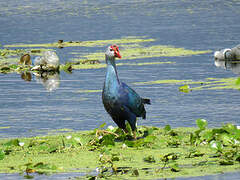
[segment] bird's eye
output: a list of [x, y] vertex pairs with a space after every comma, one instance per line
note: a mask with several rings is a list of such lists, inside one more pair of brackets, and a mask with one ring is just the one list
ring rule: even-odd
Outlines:
[[113, 49], [110, 49], [110, 51], [113, 51]]

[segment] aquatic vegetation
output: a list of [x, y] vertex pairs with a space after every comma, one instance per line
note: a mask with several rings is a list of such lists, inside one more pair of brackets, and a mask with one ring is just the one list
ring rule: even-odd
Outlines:
[[239, 83], [238, 85], [239, 79], [240, 78], [234, 77], [232, 78], [207, 78], [203, 83], [199, 84], [201, 86], [191, 87], [190, 86], [190, 90], [209, 90], [226, 89], [234, 89], [239, 90], [240, 88]]
[[207, 126], [207, 121], [203, 119], [196, 119], [197, 128], [180, 128], [172, 129], [170, 125], [166, 125], [164, 128], [152, 127], [138, 127], [138, 140], [132, 141], [130, 134], [124, 134], [120, 129], [111, 127], [105, 128], [106, 122], [98, 128], [92, 131], [87, 131], [77, 132], [67, 131], [63, 134], [57, 134], [50, 136], [25, 138], [5, 139], [0, 139], [0, 172], [9, 173], [22, 173], [28, 176], [32, 176], [36, 173], [73, 172], [83, 171], [83, 169], [88, 168], [87, 172], [96, 170], [96, 175], [88, 175], [83, 178], [124, 178], [131, 179], [139, 176], [143, 179], [156, 178], [168, 178], [192, 176], [200, 176], [222, 172], [239, 171], [240, 165], [240, 156], [239, 152], [240, 144], [240, 130], [237, 126], [230, 124], [226, 124], [220, 127], [209, 129]]
[[180, 84], [189, 83], [193, 81], [191, 80], [175, 80], [170, 79], [166, 80], [159, 80], [153, 81], [141, 82], [137, 82], [133, 84], [142, 85], [146, 85], [161, 84]]
[[62, 43], [57, 42], [53, 43], [37, 44], [17, 44], [9, 45], [5, 45], [3, 46], [7, 48], [14, 47], [35, 47], [57, 47], [61, 46], [61, 48], [64, 47], [74, 47], [78, 46], [85, 47], [95, 47], [100, 46], [100, 47], [109, 45], [110, 44], [120, 44], [118, 45], [125, 44], [132, 44], [136, 43], [151, 42], [156, 40], [154, 39], [149, 39], [138, 37], [122, 37], [124, 38], [116, 39], [103, 40], [87, 41], [78, 41], [60, 42]]
[[21, 65], [11, 64], [0, 64], [0, 73], [4, 73], [4, 74], [16, 72], [30, 71], [30, 66]]
[[[124, 59], [131, 59], [155, 57], [164, 57], [185, 56], [201, 54], [209, 53], [212, 51], [208, 50], [187, 50], [187, 49], [170, 46], [162, 45], [157, 45], [146, 47], [141, 45], [144, 43], [156, 41], [154, 39], [143, 37], [122, 37], [124, 38], [116, 39], [103, 40], [87, 41], [74, 41], [64, 42], [60, 39], [59, 41], [54, 43], [38, 44], [22, 44], [4, 45], [5, 48], [9, 48], [24, 47], [29, 47], [33, 48], [34, 47], [59, 47], [57, 48], [70, 47], [80, 46], [83, 47], [101, 47], [106, 46], [110, 44], [117, 44], [120, 46], [122, 55], [123, 55]], [[95, 53], [84, 54], [80, 54], [81, 59], [98, 60], [104, 60], [104, 52], [93, 52]], [[79, 58], [74, 58], [71, 60], [75, 61], [79, 61]]]
[[[124, 48], [122, 49], [121, 50], [121, 53], [125, 60], [126, 59], [139, 59], [143, 58], [160, 57], [169, 57], [182, 56], [186, 56], [202, 54], [210, 53], [212, 51], [208, 50], [202, 50], [204, 51], [196, 50], [197, 51], [192, 50], [188, 50], [183, 48], [179, 48], [171, 46], [159, 45], [156, 45], [148, 47]], [[95, 52], [97, 53], [92, 53], [85, 55], [81, 56], [82, 58], [91, 59], [104, 60], [104, 52]], [[120, 44], [120, 47], [121, 49], [121, 45]]]
[[102, 92], [102, 90], [78, 90], [77, 93], [95, 93]]
[[11, 63], [15, 63], [19, 61], [21, 55], [25, 54], [26, 52], [26, 51], [22, 49], [18, 49], [14, 50], [3, 48], [5, 49], [1, 49], [0, 47], [0, 64]]
[[170, 84], [181, 85], [183, 86], [179, 86], [179, 91], [184, 92], [188, 92], [198, 90], [210, 90], [229, 89], [234, 89], [239, 90], [240, 88], [240, 78], [234, 77], [230, 77], [232, 78], [206, 78], [206, 79], [202, 81], [184, 80], [176, 80], [172, 79], [166, 80], [161, 80], [142, 82], [137, 82], [133, 84], [141, 85], [145, 85], [164, 84]]
[[42, 53], [49, 50], [49, 49], [18, 49], [9, 49], [5, 48], [1, 49], [0, 47], [0, 65], [7, 64], [19, 63], [21, 60], [21, 56], [23, 56], [25, 54], [34, 55], [32, 56], [37, 56], [42, 55]]
[[[19, 62], [20, 57], [24, 54], [36, 55], [40, 55], [42, 56], [44, 52], [50, 50], [44, 48], [53, 47], [58, 47], [58, 48], [79, 46], [90, 47], [99, 47], [106, 46], [110, 44], [117, 44], [122, 47], [121, 52], [125, 59], [137, 59], [155, 57], [185, 56], [192, 55], [207, 53], [212, 52], [208, 50], [202, 51], [187, 50], [183, 48], [178, 48], [171, 46], [157, 45], [145, 47], [141, 45], [156, 40], [144, 37], [136, 37], [132, 36], [130, 37], [125, 37], [118, 39], [103, 40], [89, 41], [76, 41], [64, 42], [62, 39], [55, 43], [37, 44], [22, 44], [4, 45], [5, 49], [0, 49], [0, 57], [1, 63], [15, 63]], [[94, 69], [103, 68], [107, 65], [99, 63], [104, 60], [104, 52], [93, 52], [95, 53], [83, 54], [74, 53], [75, 58], [71, 58], [73, 62], [66, 63], [65, 65], [60, 65], [60, 69], [70, 73], [74, 69]], [[117, 65], [137, 65], [141, 66], [146, 65], [151, 65], [167, 63], [175, 63], [169, 61], [167, 62], [153, 62], [137, 63], [133, 64], [129, 63], [120, 63]], [[32, 48], [30, 49], [18, 49], [14, 50], [5, 48], [21, 48]], [[11, 70], [9, 71], [5, 69], [3, 73], [10, 72], [14, 72]], [[34, 49], [36, 48], [43, 48], [41, 49]]]
[[[91, 60], [87, 60], [90, 62], [81, 61], [77, 62], [66, 62], [65, 64], [61, 64], [59, 68], [60, 72], [62, 70], [68, 73], [70, 73], [73, 71], [71, 70], [82, 69], [96, 69], [105, 68], [106, 66], [106, 64], [100, 63], [92, 63], [92, 61]], [[10, 73], [27, 71], [31, 72], [32, 71], [37, 71], [41, 70], [40, 67], [31, 68], [33, 67], [31, 66], [27, 66], [19, 64], [15, 64], [3, 63], [5, 64], [0, 64], [0, 73]], [[117, 66], [126, 66], [124, 65], [133, 66], [144, 66], [148, 65], [167, 64], [171, 64], [176, 62], [166, 61], [164, 62], [155, 62], [137, 63], [118, 63]], [[45, 70], [53, 70], [56, 68], [46, 67]]]
[[[96, 69], [105, 68], [106, 66], [105, 62], [103, 65], [103, 63], [101, 64], [78, 64], [72, 63], [72, 68], [75, 69]], [[154, 62], [138, 63], [117, 63], [117, 66], [124, 66], [126, 65], [131, 66], [141, 66], [150, 65], [165, 64], [171, 64], [175, 62], [167, 61], [165, 62]]]

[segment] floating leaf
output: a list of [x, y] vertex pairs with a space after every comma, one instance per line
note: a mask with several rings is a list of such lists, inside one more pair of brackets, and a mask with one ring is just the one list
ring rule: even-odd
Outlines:
[[104, 135], [101, 139], [101, 144], [105, 146], [111, 145], [114, 146], [115, 144], [114, 139], [115, 141], [115, 136], [112, 134], [106, 134], [108, 135]]
[[218, 164], [223, 165], [233, 165], [235, 163], [233, 161], [229, 160], [223, 160], [218, 162], [220, 163]]
[[21, 146], [19, 145], [20, 141], [18, 139], [14, 139], [12, 140], [11, 140], [4, 144], [4, 145], [9, 146]]
[[221, 128], [227, 131], [228, 133], [233, 134], [237, 133], [237, 131], [240, 131], [240, 130], [238, 130], [236, 126], [232, 124], [229, 123], [225, 125]]
[[214, 135], [212, 131], [210, 130], [206, 130], [201, 132], [202, 140], [205, 140], [209, 142], [214, 138]]
[[160, 159], [164, 162], [168, 162], [170, 160], [177, 160], [178, 158], [178, 156], [174, 153], [171, 153], [164, 155], [163, 158]]
[[232, 142], [233, 138], [231, 137], [232, 136], [226, 133], [222, 133], [224, 134], [221, 134], [219, 138], [221, 139], [224, 145], [227, 145], [232, 143], [233, 141]]
[[129, 147], [134, 147], [135, 143], [133, 141], [129, 141], [127, 140], [123, 143]]
[[0, 160], [3, 160], [5, 156], [5, 154], [3, 150], [0, 150]]
[[56, 146], [52, 146], [48, 148], [48, 152], [51, 153], [52, 153], [56, 152], [58, 148]]
[[165, 131], [170, 131], [171, 130], [171, 126], [170, 125], [166, 125], [164, 128]]
[[100, 129], [104, 128], [106, 125], [106, 123], [104, 123], [100, 125], [99, 128]]
[[240, 76], [236, 81], [235, 83], [236, 85], [240, 85]]
[[170, 164], [171, 171], [174, 172], [179, 172], [180, 170], [180, 168], [178, 164], [176, 163], [171, 165]]
[[117, 154], [112, 154], [111, 162], [112, 161], [119, 161], [120, 159]]
[[191, 91], [189, 85], [185, 85], [180, 87], [179, 86], [179, 91], [182, 92], [187, 93]]
[[37, 169], [46, 169], [55, 170], [58, 168], [54, 165], [52, 165], [41, 162], [38, 163], [33, 166], [33, 167]]
[[138, 169], [133, 169], [132, 171], [132, 175], [135, 176], [139, 176], [139, 172]]
[[153, 156], [151, 155], [148, 156], [143, 158], [144, 161], [150, 163], [155, 163], [156, 162]]
[[198, 119], [197, 118], [196, 123], [200, 130], [204, 130], [207, 126], [208, 123], [207, 122], [205, 119]]
[[150, 135], [152, 136], [148, 136], [144, 138], [144, 142], [147, 143], [154, 143], [157, 138], [158, 137], [154, 136]]
[[221, 142], [216, 141], [212, 141], [211, 140], [210, 145], [211, 148], [220, 152], [223, 150], [223, 146]]

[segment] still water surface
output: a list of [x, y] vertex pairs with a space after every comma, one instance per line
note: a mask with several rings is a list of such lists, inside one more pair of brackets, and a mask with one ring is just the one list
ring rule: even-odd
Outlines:
[[[217, 0], [209, 1], [205, 0], [199, 1], [182, 0], [162, 1], [152, 0], [148, 1], [140, 0], [128, 1], [124, 0], [118, 1], [81, 1], [73, 0], [69, 1], [53, 0], [49, 2], [45, 0], [39, 1], [26, 0], [18, 1], [12, 0], [8, 1], [0, 1], [0, 45], [23, 43], [28, 44], [51, 43], [62, 39], [66, 41], [79, 41], [109, 39], [117, 39], [127, 36], [143, 36], [156, 39], [151, 45], [170, 45], [195, 50], [215, 50], [232, 47], [239, 44], [240, 14], [240, 1], [236, 0], [227, 1]], [[105, 69], [76, 70], [70, 75], [63, 72], [56, 78], [60, 83], [56, 90], [51, 92], [47, 91], [45, 86], [34, 76], [30, 82], [23, 81], [18, 74], [0, 74], [0, 127], [8, 127], [0, 130], [0, 138], [41, 135], [53, 130], [66, 128], [76, 130], [91, 130], [106, 122], [109, 126], [114, 124], [105, 111], [101, 101], [101, 92], [83, 93], [82, 90], [101, 90], [105, 75]], [[152, 58], [131, 60], [133, 62], [173, 61], [177, 63], [142, 66], [118, 66], [119, 78], [135, 89], [140, 95], [151, 99], [152, 105], [146, 107], [147, 111], [147, 120], [139, 120], [137, 125], [145, 125], [162, 127], [169, 123], [172, 127], [187, 126], [195, 126], [195, 119], [202, 118], [208, 120], [210, 127], [220, 126], [221, 124], [230, 122], [239, 125], [239, 90], [210, 90], [194, 91], [186, 94], [178, 91], [179, 85], [136, 85], [135, 82], [141, 82], [159, 80], [172, 79], [202, 81], [206, 78], [221, 78], [236, 77], [239, 73], [234, 73], [231, 69], [217, 68], [214, 64], [212, 53], [202, 55], [183, 57], [174, 57]], [[89, 53], [99, 51], [105, 51], [105, 47], [68, 47], [61, 49], [55, 49], [62, 63], [70, 60], [74, 56], [73, 52], [80, 52]], [[121, 62], [127, 62], [131, 61], [126, 59]]]

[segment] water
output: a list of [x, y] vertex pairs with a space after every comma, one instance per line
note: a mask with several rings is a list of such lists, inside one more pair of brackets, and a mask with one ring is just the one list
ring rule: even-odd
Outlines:
[[[179, 180], [200, 180], [204, 179], [209, 180], [228, 180], [229, 178], [229, 176], [231, 176], [231, 180], [238, 180], [240, 175], [239, 171], [234, 173], [227, 173], [214, 175], [210, 175], [202, 177], [202, 176], [197, 177], [183, 178], [176, 178]], [[52, 180], [56, 180], [63, 179], [61, 180], [72, 179], [77, 179], [87, 174], [83, 173], [70, 173], [72, 174], [66, 173], [59, 173], [61, 174], [43, 175], [33, 175], [34, 179], [37, 180], [43, 180], [47, 179]], [[15, 180], [17, 176], [17, 178], [19, 180], [27, 179], [23, 177], [25, 176], [21, 176], [18, 174], [0, 174], [0, 178], [3, 179], [3, 178], [6, 180]], [[88, 175], [95, 175], [94, 173], [90, 174]]]
[[[33, 43], [51, 43], [62, 39], [66, 41], [79, 41], [109, 39], [116, 39], [126, 36], [146, 36], [157, 40], [151, 44], [171, 45], [194, 50], [216, 50], [224, 48], [230, 48], [238, 44], [240, 39], [239, 30], [240, 1], [236, 0], [228, 1], [217, 0], [209, 1], [194, 1], [186, 0], [158, 1], [154, 0], [148, 1], [141, 0], [129, 1], [124, 0], [118, 1], [82, 1], [74, 0], [68, 1], [54, 0], [50, 2], [45, 0], [39, 1], [24, 0], [20, 1], [8, 0], [10, 1], [0, 1], [0, 44]], [[0, 127], [8, 127], [0, 130], [0, 138], [11, 137], [31, 136], [45, 134], [52, 130], [66, 128], [76, 130], [88, 130], [93, 129], [105, 122], [109, 125], [114, 125], [111, 119], [104, 110], [101, 100], [101, 93], [80, 93], [81, 90], [98, 90], [102, 89], [106, 69], [95, 69], [93, 70], [75, 70], [72, 74], [60, 73], [59, 80], [60, 84], [55, 91], [50, 92], [33, 76], [31, 82], [23, 81], [20, 74], [0, 74]], [[212, 90], [196, 91], [186, 94], [179, 92], [177, 85], [135, 85], [134, 82], [140, 82], [152, 80], [177, 79], [191, 79], [195, 81], [201, 81], [208, 77], [221, 78], [235, 77], [239, 75], [228, 69], [218, 68], [214, 65], [213, 53], [186, 57], [152, 58], [131, 60], [131, 62], [172, 61], [176, 64], [163, 64], [151, 66], [118, 66], [119, 78], [137, 91], [140, 95], [151, 99], [152, 105], [147, 107], [147, 120], [140, 120], [137, 124], [162, 127], [169, 123], [172, 127], [187, 126], [195, 126], [195, 119], [202, 118], [208, 120], [210, 128], [229, 122], [239, 125], [239, 90]], [[105, 51], [105, 47], [96, 48], [78, 47], [70, 47], [56, 50], [62, 64], [74, 56], [71, 52], [82, 52], [89, 53], [97, 51]], [[130, 62], [126, 60], [121, 62]]]

